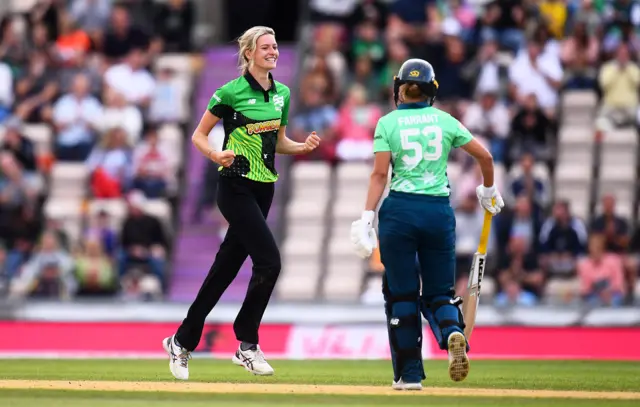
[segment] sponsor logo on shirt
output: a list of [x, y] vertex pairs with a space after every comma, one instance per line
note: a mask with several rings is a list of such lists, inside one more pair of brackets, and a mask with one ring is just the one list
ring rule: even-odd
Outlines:
[[281, 121], [280, 118], [276, 120], [272, 120], [263, 122], [247, 124], [247, 132], [249, 135], [253, 134], [257, 134], [266, 132], [275, 131], [279, 129]]

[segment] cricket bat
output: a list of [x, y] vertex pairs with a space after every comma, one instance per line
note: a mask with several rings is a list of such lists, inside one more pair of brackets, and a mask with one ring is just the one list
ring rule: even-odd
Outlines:
[[465, 335], [468, 342], [474, 327], [479, 301], [480, 291], [486, 263], [486, 254], [492, 219], [493, 215], [489, 212], [485, 210], [483, 224], [479, 244], [476, 252], [473, 257], [472, 263], [469, 276], [467, 291], [463, 299], [462, 309], [465, 325]]

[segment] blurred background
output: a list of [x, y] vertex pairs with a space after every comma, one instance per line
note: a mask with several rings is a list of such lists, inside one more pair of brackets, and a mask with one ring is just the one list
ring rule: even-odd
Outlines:
[[[640, 74], [640, 3], [635, 0], [104, 0], [6, 0], [0, 3], [0, 332], [0, 356], [159, 356], [161, 339], [173, 333], [207, 273], [228, 226], [216, 208], [217, 169], [190, 144], [191, 133], [216, 88], [237, 76], [235, 38], [252, 25], [269, 25], [276, 31], [281, 53], [273, 76], [293, 89], [288, 136], [301, 142], [314, 129], [324, 142], [311, 156], [277, 159], [281, 176], [269, 222], [281, 245], [283, 270], [261, 330], [261, 347], [268, 355], [286, 358], [388, 358], [379, 254], [364, 263], [352, 253], [348, 235], [350, 223], [361, 215], [371, 167], [373, 132], [378, 119], [393, 109], [392, 77], [404, 60], [414, 57], [431, 61], [440, 85], [436, 106], [454, 115], [491, 149], [496, 165], [496, 180], [508, 207], [494, 219], [478, 320], [471, 346], [477, 358], [543, 357], [640, 358], [609, 346], [624, 336], [640, 340], [640, 229], [638, 225], [638, 137]], [[457, 222], [457, 295], [464, 295], [472, 255], [478, 243], [483, 217], [474, 190], [482, 180], [479, 168], [460, 150], [451, 155], [448, 172]], [[231, 326], [245, 294], [252, 268], [249, 259], [212, 314], [197, 353], [225, 357], [237, 347]], [[425, 358], [441, 357], [429, 331], [425, 331]], [[220, 145], [224, 131], [218, 125], [209, 136], [212, 145]], [[587, 348], [564, 345], [578, 334]]]

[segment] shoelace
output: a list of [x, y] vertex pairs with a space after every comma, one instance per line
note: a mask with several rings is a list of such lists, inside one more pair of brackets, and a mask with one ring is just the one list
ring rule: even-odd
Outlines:
[[188, 367], [188, 362], [192, 357], [190, 352], [184, 351], [185, 352], [181, 352], [178, 356], [179, 361], [180, 359], [180, 366], [186, 368]]

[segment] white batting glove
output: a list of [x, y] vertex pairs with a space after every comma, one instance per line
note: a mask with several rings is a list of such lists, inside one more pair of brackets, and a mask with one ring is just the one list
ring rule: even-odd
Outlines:
[[351, 240], [354, 246], [354, 250], [357, 255], [363, 259], [370, 257], [373, 251], [378, 245], [377, 236], [375, 230], [373, 227], [373, 221], [376, 214], [372, 211], [365, 211], [360, 219], [352, 223], [351, 232]]
[[[501, 212], [501, 211], [504, 206], [504, 202], [502, 197], [494, 184], [494, 186], [488, 188], [481, 184], [476, 189], [476, 194], [480, 204], [483, 208], [489, 212], [494, 216]], [[495, 199], [495, 204], [493, 203], [493, 199]]]

